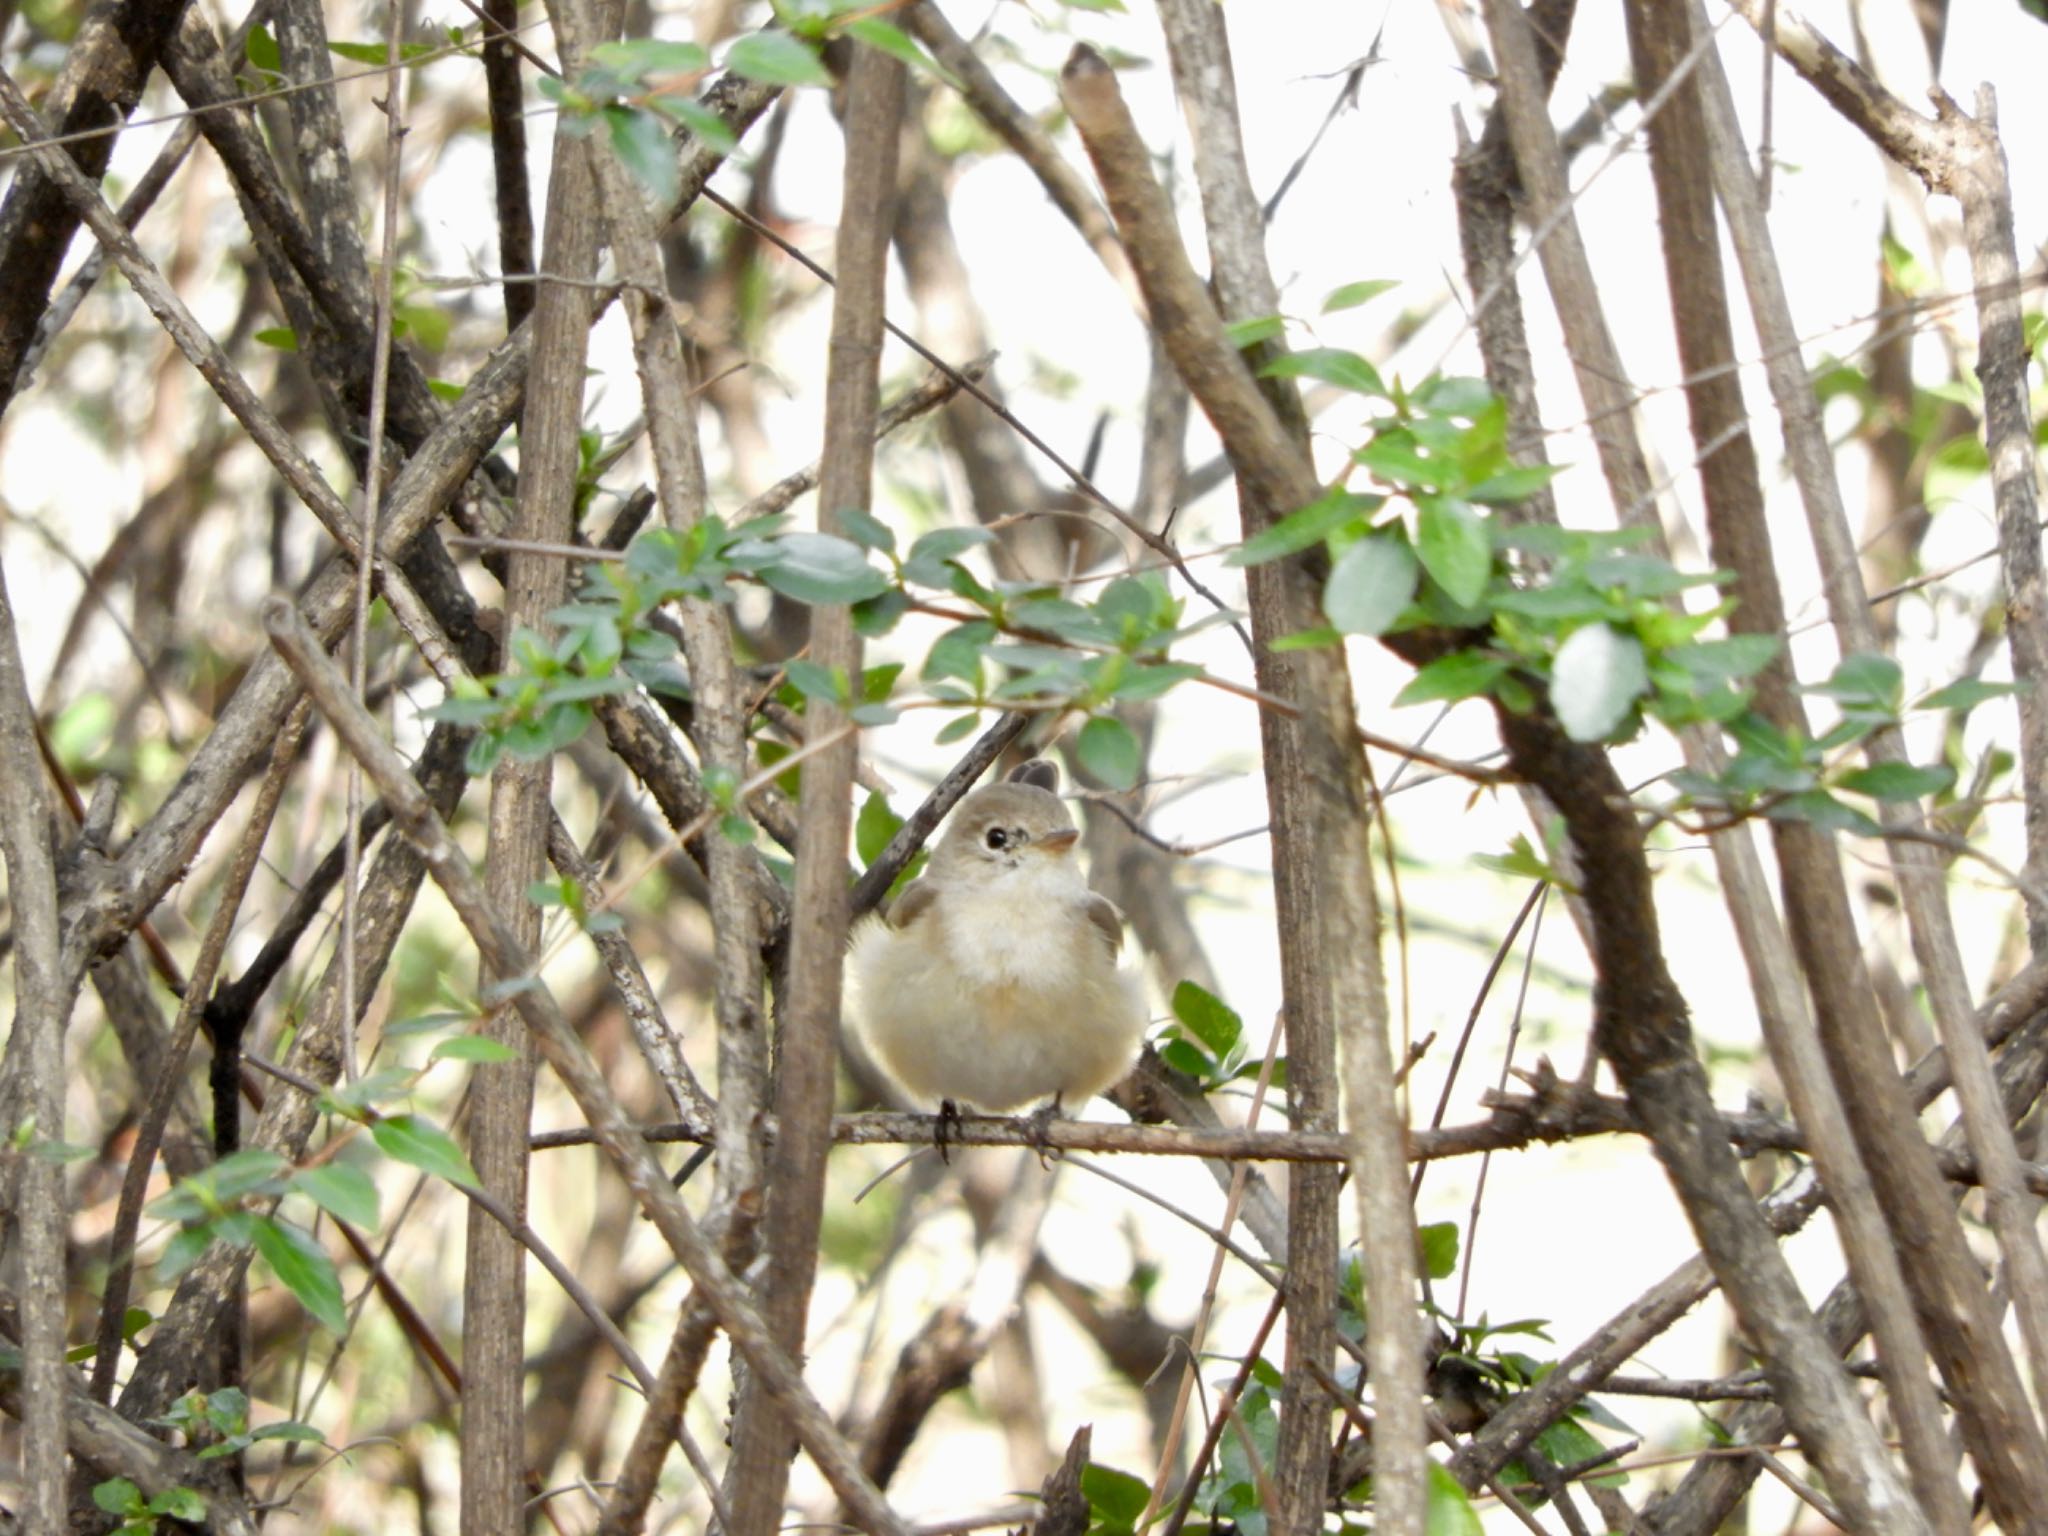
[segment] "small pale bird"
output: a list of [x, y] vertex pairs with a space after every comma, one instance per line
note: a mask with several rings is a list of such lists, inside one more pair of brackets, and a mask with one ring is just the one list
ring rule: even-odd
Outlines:
[[1148, 1019], [1140, 977], [1119, 966], [1123, 919], [1114, 904], [1089, 889], [1073, 851], [1079, 835], [1064, 803], [1053, 792], [1058, 769], [1037, 758], [1018, 767], [1005, 782], [979, 789], [961, 800], [922, 877], [857, 932], [850, 960], [856, 1031], [875, 1061], [916, 1101], [940, 1101], [942, 1116], [964, 1105], [999, 1114], [1050, 1097], [1049, 1113], [1077, 1107], [1120, 1080], [1137, 1056]]

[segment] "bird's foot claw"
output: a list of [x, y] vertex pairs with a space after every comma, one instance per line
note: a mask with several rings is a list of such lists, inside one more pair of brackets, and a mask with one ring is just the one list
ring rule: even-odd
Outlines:
[[958, 1105], [948, 1097], [942, 1101], [934, 1124], [934, 1146], [943, 1163], [950, 1165], [950, 1147], [955, 1142], [962, 1117]]
[[1059, 1149], [1052, 1146], [1049, 1138], [1050, 1128], [1063, 1114], [1060, 1096], [1056, 1096], [1023, 1119], [1031, 1134], [1030, 1144], [1037, 1155], [1042, 1168], [1049, 1169], [1052, 1162], [1062, 1155]]

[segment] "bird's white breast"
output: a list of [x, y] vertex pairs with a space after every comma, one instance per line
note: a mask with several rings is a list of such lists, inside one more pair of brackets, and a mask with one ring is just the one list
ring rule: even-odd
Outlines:
[[1073, 862], [1032, 854], [994, 880], [944, 883], [929, 906], [903, 931], [872, 923], [857, 936], [852, 963], [859, 1031], [878, 1062], [914, 1097], [928, 1101], [951, 1099], [998, 1113], [1059, 1095], [1071, 1110], [1120, 1078], [1134, 1059], [1148, 1019], [1137, 973], [1120, 970], [1106, 937], [1088, 915], [1089, 890]]

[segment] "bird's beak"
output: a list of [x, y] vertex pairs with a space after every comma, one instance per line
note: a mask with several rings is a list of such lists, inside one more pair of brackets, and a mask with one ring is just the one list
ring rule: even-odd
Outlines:
[[1070, 851], [1079, 839], [1080, 834], [1078, 830], [1070, 828], [1049, 833], [1038, 839], [1036, 846], [1052, 853], [1064, 855]]

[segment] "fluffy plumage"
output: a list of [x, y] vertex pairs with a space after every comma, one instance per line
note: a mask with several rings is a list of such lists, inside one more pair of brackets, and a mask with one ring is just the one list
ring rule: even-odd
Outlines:
[[855, 1027], [873, 1059], [916, 1100], [946, 1100], [1000, 1114], [1055, 1095], [1071, 1110], [1118, 1081], [1134, 1062], [1148, 1021], [1140, 978], [1119, 966], [1123, 921], [1114, 905], [1089, 889], [1072, 852], [1078, 834], [1064, 804], [1050, 790], [1051, 764], [1025, 764], [1007, 782], [978, 790], [961, 801], [923, 876], [900, 895], [885, 916], [858, 930], [850, 959]]

